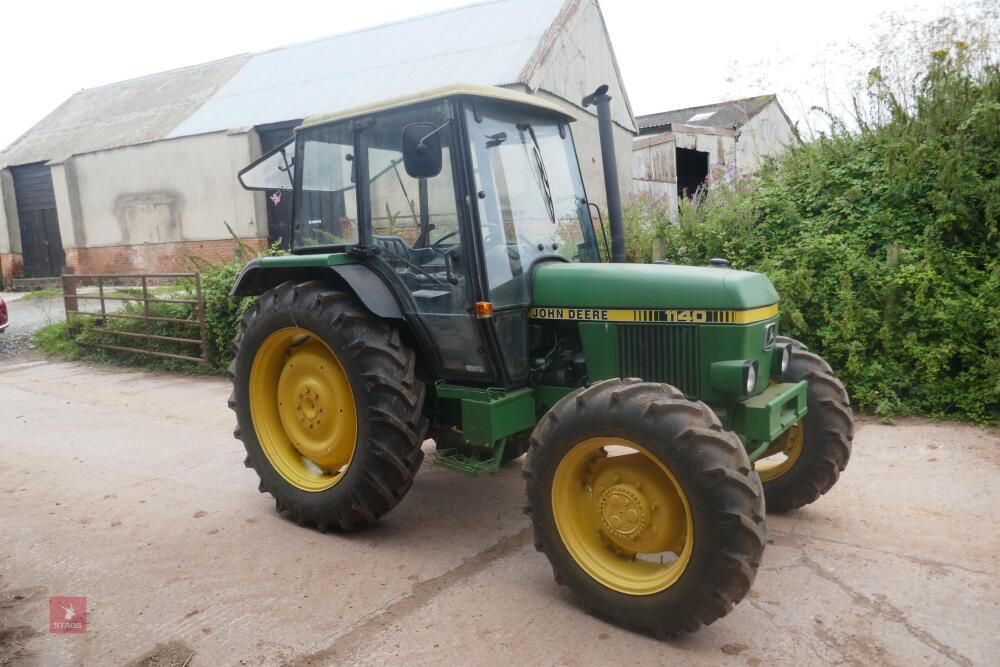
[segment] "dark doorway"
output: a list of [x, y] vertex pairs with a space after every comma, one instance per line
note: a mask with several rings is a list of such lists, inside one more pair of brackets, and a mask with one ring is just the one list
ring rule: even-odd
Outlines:
[[65, 264], [65, 256], [60, 234], [50, 167], [43, 163], [12, 167], [13, 179], [21, 240], [24, 277], [36, 278], [57, 276], [61, 274]]
[[709, 153], [692, 149], [676, 148], [677, 183], [678, 197], [684, 196], [693, 197], [706, 180], [709, 172]]
[[[267, 202], [268, 242], [273, 243], [280, 240], [280, 247], [287, 250], [289, 246], [292, 212], [292, 193], [288, 191], [267, 192]], [[285, 142], [292, 137], [294, 128], [300, 124], [301, 120], [290, 121], [258, 126], [255, 128], [261, 141], [262, 155], [267, 153]]]

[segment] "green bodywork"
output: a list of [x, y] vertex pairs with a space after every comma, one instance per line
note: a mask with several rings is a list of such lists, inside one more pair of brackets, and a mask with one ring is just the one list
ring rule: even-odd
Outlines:
[[263, 269], [274, 268], [301, 268], [335, 266], [360, 263], [364, 260], [359, 257], [346, 253], [322, 253], [318, 254], [288, 255], [259, 258], [259, 267]]
[[612, 308], [688, 308], [711, 309], [750, 309], [777, 303], [778, 295], [770, 281], [763, 274], [713, 268], [655, 264], [549, 263], [541, 266], [534, 273], [532, 287], [533, 306]]
[[807, 393], [808, 383], [804, 380], [797, 383], [781, 383], [771, 385], [761, 393], [745, 400], [736, 403], [733, 407], [731, 429], [741, 435], [745, 440], [759, 444], [771, 443], [807, 413]]
[[535, 401], [531, 387], [507, 392], [495, 389], [480, 389], [440, 383], [436, 386], [436, 394], [438, 398], [457, 400], [461, 402], [461, 416], [464, 436], [471, 444], [479, 446], [490, 446], [494, 443], [522, 431], [533, 428], [536, 422]]
[[[777, 326], [777, 293], [769, 280], [761, 274], [724, 269], [653, 264], [582, 264], [555, 262], [539, 266], [533, 275], [531, 313], [557, 311], [566, 316], [556, 320], [530, 319], [531, 324], [574, 330], [586, 360], [587, 382], [627, 376], [642, 376], [623, 368], [630, 362], [623, 353], [622, 340], [641, 330], [648, 341], [665, 334], [666, 345], [675, 345], [673, 336], [680, 332], [686, 347], [674, 351], [675, 358], [664, 352], [661, 362], [668, 365], [686, 359], [692, 368], [688, 387], [681, 387], [690, 399], [709, 403], [727, 429], [740, 435], [752, 460], [763, 455], [771, 444], [806, 413], [806, 382], [777, 384], [771, 380], [775, 351], [764, 343], [768, 326]], [[475, 475], [496, 471], [508, 438], [531, 430], [543, 414], [577, 387], [538, 384], [508, 391], [439, 382], [434, 386], [438, 409], [483, 456], [444, 454], [438, 460], [444, 466]], [[365, 263], [365, 258], [345, 253], [320, 253], [263, 258], [259, 262], [260, 269], [323, 267]], [[668, 312], [660, 317], [708, 318], [704, 321], [614, 321], [614, 317], [631, 317], [633, 312]], [[751, 395], [744, 392], [738, 376], [744, 363], [757, 362], [757, 383]], [[660, 352], [646, 344], [636, 349], [641, 364], [643, 355], [654, 361]], [[732, 321], [708, 321], [714, 318], [736, 318]]]
[[[533, 285], [533, 306], [610, 309], [692, 309], [718, 311], [749, 311], [777, 304], [778, 296], [771, 282], [762, 274], [713, 268], [651, 264], [572, 264], [554, 263], [540, 267], [535, 273]], [[758, 362], [758, 392], [766, 388], [772, 369], [773, 352], [765, 347], [764, 340], [767, 327], [778, 322], [777, 312], [771, 317], [746, 324], [700, 323], [642, 323], [603, 321], [581, 321], [577, 324], [591, 382], [622, 376], [620, 335], [625, 327], [643, 326], [688, 327], [696, 344], [697, 354], [698, 393], [688, 393], [688, 397], [711, 403], [727, 403], [746, 396], [742, 392], [736, 396], [713, 383], [711, 369], [714, 362], [754, 360]]]
[[[770, 281], [761, 274], [709, 268], [662, 265], [627, 265], [551, 263], [538, 268], [534, 274], [532, 308], [572, 309], [565, 315], [581, 319], [559, 324], [576, 328], [585, 357], [589, 382], [625, 376], [619, 337], [630, 327], [685, 327], [698, 357], [692, 361], [699, 390], [688, 394], [689, 399], [706, 401], [714, 408], [727, 429], [735, 431], [747, 445], [749, 453], [763, 454], [766, 447], [806, 414], [806, 383], [771, 383], [772, 367], [776, 357], [773, 348], [765, 343], [766, 329], [777, 324], [777, 314], [747, 323], [679, 323], [606, 321], [599, 319], [605, 309], [616, 309], [618, 317], [632, 309], [758, 312], [777, 303], [777, 295]], [[496, 390], [474, 390], [439, 384], [437, 397], [461, 400], [461, 427], [470, 443], [496, 442], [533, 426], [534, 421], [575, 388], [540, 385], [507, 393]], [[751, 395], [746, 394], [741, 374], [744, 363], [757, 361], [757, 382]], [[552, 325], [543, 318], [532, 322]], [[645, 350], [652, 359], [656, 350]], [[532, 403], [534, 416], [526, 407]], [[598, 309], [597, 314], [583, 309]]]

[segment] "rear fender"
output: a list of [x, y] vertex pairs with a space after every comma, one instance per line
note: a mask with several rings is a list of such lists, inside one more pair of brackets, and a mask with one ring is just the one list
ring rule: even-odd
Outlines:
[[259, 259], [254, 259], [245, 266], [238, 277], [231, 292], [231, 296], [240, 297], [260, 295], [267, 290], [288, 281], [301, 282], [312, 280], [321, 280], [342, 284], [351, 290], [368, 310], [380, 318], [395, 319], [404, 319], [399, 303], [390, 289], [374, 271], [361, 264], [349, 264], [333, 266], [280, 266], [270, 267], [262, 266]]

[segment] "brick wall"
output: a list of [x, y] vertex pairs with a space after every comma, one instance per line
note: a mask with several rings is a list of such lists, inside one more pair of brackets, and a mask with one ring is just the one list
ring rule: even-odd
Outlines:
[[[93, 248], [65, 248], [67, 267], [71, 267], [75, 273], [82, 274], [177, 272], [193, 271], [197, 268], [192, 258], [201, 262], [216, 263], [235, 260], [237, 252], [237, 242], [232, 239], [219, 240], [97, 247]], [[256, 252], [267, 246], [267, 238], [249, 238], [242, 241]]]

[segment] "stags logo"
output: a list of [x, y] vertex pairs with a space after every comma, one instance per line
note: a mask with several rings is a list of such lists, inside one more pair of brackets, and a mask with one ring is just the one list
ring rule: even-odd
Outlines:
[[80, 597], [57, 596], [50, 598], [50, 617], [49, 628], [51, 633], [86, 633], [87, 619], [86, 598]]

